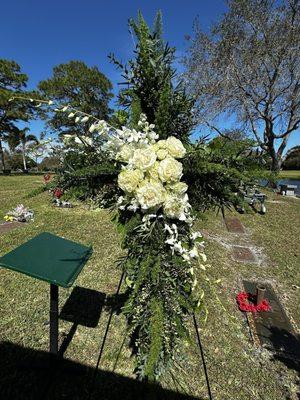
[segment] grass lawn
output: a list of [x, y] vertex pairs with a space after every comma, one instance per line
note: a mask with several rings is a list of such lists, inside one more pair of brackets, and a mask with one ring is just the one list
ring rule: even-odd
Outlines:
[[[30, 199], [23, 199], [27, 193], [42, 184], [42, 176], [0, 176], [0, 221], [6, 212], [21, 202], [35, 210], [36, 217], [34, 222], [0, 236], [0, 256], [42, 231], [47, 231], [87, 245], [91, 244], [95, 252], [77, 279], [75, 286], [96, 291], [101, 294], [98, 298], [105, 299], [99, 319], [93, 326], [78, 325], [75, 332], [71, 322], [60, 319], [60, 341], [70, 342], [64, 354], [71, 366], [80, 368], [80, 373], [57, 372], [49, 379], [49, 374], [41, 369], [33, 373], [23, 369], [19, 372], [14, 366], [16, 361], [25, 360], [34, 355], [41, 360], [48, 348], [48, 333], [49, 289], [47, 284], [7, 270], [0, 269], [0, 393], [5, 393], [4, 399], [29, 399], [41, 398], [41, 390], [45, 399], [87, 399], [87, 389], [96, 363], [120, 276], [115, 262], [121, 254], [118, 235], [107, 210], [91, 211], [81, 204], [72, 209], [57, 209], [50, 205], [48, 193], [44, 193]], [[241, 278], [264, 278], [272, 283], [288, 314], [295, 324], [299, 323], [299, 286], [299, 270], [300, 200], [270, 195], [266, 216], [251, 213], [239, 217], [248, 231], [244, 238], [227, 233], [222, 218], [211, 213], [197, 223], [197, 228], [203, 230], [207, 239], [206, 251], [209, 265], [206, 273], [198, 269], [198, 280], [205, 290], [208, 319], [204, 324], [204, 310], [199, 316], [200, 330], [214, 400], [245, 400], [252, 399], [271, 400], [296, 399], [296, 371], [277, 360], [268, 351], [255, 347], [252, 343], [244, 316], [236, 309], [235, 296], [241, 289]], [[113, 317], [96, 380], [95, 392], [92, 398], [117, 399], [149, 398], [144, 394], [137, 398], [135, 390], [146, 390], [144, 386], [133, 381], [134, 360], [131, 355], [126, 334], [126, 323], [122, 315], [116, 313]], [[162, 383], [164, 390], [159, 398], [208, 399], [205, 380], [195, 339], [189, 346], [183, 342], [181, 352], [182, 358], [173, 372], [166, 375]], [[261, 255], [262, 264], [241, 264], [232, 260], [228, 246], [233, 240], [243, 243], [251, 243]], [[60, 289], [60, 306], [62, 307], [74, 289]], [[220, 278], [221, 283], [213, 283]]]
[[280, 178], [285, 179], [295, 179], [299, 180], [300, 178], [300, 170], [282, 170], [284, 171], [280, 171], [279, 176]]

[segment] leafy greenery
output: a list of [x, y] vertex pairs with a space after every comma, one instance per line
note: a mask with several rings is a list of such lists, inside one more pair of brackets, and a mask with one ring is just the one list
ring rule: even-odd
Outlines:
[[240, 205], [244, 199], [239, 193], [242, 185], [253, 186], [259, 179], [269, 176], [264, 168], [264, 161], [260, 156], [253, 148], [253, 141], [246, 139], [238, 140], [221, 137], [217, 137], [207, 144], [201, 143], [190, 146], [190, 150], [188, 155], [184, 161], [184, 178], [189, 186], [189, 197], [194, 209], [203, 212], [209, 209], [221, 209], [224, 213], [224, 209]]
[[296, 146], [291, 149], [287, 153], [283, 163], [283, 169], [286, 170], [300, 170], [300, 146]]
[[[163, 219], [155, 219], [146, 231], [143, 226], [141, 212], [133, 213], [124, 211], [119, 213], [115, 218], [123, 238], [123, 247], [128, 250], [127, 256], [121, 260], [121, 265], [126, 273], [126, 279], [128, 299], [123, 309], [128, 320], [132, 341], [132, 345], [137, 361], [136, 374], [141, 378], [155, 381], [167, 370], [173, 365], [178, 347], [184, 341], [189, 340], [189, 332], [187, 328], [187, 319], [191, 312], [195, 310], [198, 300], [193, 290], [194, 280], [188, 266], [181, 256], [171, 252], [169, 245], [165, 243], [167, 236], [164, 224], [173, 222]], [[185, 241], [189, 234], [186, 223], [178, 222], [179, 240]], [[192, 246], [190, 242], [187, 246]]]
[[[14, 145], [19, 136], [20, 131], [17, 125], [17, 123], [21, 121], [26, 122], [32, 118], [34, 113], [34, 110], [30, 102], [22, 101], [15, 102], [9, 100], [15, 95], [24, 94], [25, 87], [28, 79], [27, 75], [21, 72], [21, 68], [15, 61], [0, 59], [0, 154], [3, 171], [5, 168], [5, 160], [2, 142], [7, 141], [9, 144]], [[32, 92], [26, 92], [28, 97], [32, 96]]]
[[62, 163], [57, 170], [57, 185], [68, 192], [68, 196], [81, 200], [85, 200], [90, 199], [95, 201], [99, 205], [111, 205], [114, 200], [116, 191], [116, 180], [118, 173], [118, 168], [102, 153], [96, 152], [94, 148], [87, 147], [83, 150], [75, 147], [66, 152]]
[[[78, 61], [71, 61], [65, 64], [61, 64], [54, 67], [52, 77], [39, 83], [38, 87], [42, 94], [52, 100], [56, 100], [63, 105], [69, 105], [95, 117], [99, 119], [107, 119], [110, 113], [109, 102], [112, 97], [111, 88], [112, 90], [112, 84], [104, 74], [100, 72], [96, 66], [92, 67], [88, 67], [84, 62]], [[57, 113], [48, 115], [49, 119], [47, 121], [50, 128], [61, 134], [83, 135], [88, 134], [89, 122], [79, 124], [75, 123], [73, 119], [68, 118], [68, 113]]]
[[186, 143], [191, 130], [194, 125], [192, 113], [193, 101], [186, 94], [183, 82], [177, 80], [175, 69], [171, 66], [175, 58], [175, 48], [171, 48], [164, 40], [162, 36], [162, 19], [161, 12], [158, 12], [155, 20], [153, 30], [148, 26], [140, 12], [139, 12], [137, 21], [130, 19], [129, 26], [137, 40], [135, 52], [135, 58], [130, 60], [127, 65], [122, 65], [112, 54], [110, 57], [115, 64], [122, 70], [122, 75], [126, 89], [121, 90], [119, 94], [119, 104], [130, 110], [132, 127], [136, 127], [137, 122], [141, 113], [145, 114], [149, 123], [156, 125], [156, 131], [162, 140], [171, 135], [177, 137]]

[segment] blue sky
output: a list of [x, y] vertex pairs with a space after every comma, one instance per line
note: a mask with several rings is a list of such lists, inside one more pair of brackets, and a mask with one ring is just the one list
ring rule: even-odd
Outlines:
[[[29, 88], [34, 88], [39, 81], [51, 76], [52, 66], [74, 59], [81, 60], [91, 66], [96, 65], [112, 81], [115, 94], [118, 90], [117, 83], [121, 80], [119, 72], [109, 61], [107, 55], [113, 52], [120, 60], [125, 61], [132, 56], [133, 44], [127, 25], [128, 18], [136, 16], [137, 10], [141, 10], [146, 20], [151, 24], [158, 9], [162, 9], [165, 38], [171, 45], [176, 47], [179, 58], [183, 55], [187, 46], [185, 35], [191, 34], [194, 20], [198, 16], [203, 29], [207, 30], [212, 22], [221, 17], [226, 10], [225, 0], [169, 0], [159, 1], [113, 0], [109, 1], [99, 0], [25, 0], [5, 0], [1, 6], [1, 20], [0, 31], [1, 43], [0, 58], [15, 59], [22, 67], [23, 71], [29, 75]], [[31, 131], [39, 134], [43, 127], [40, 122], [36, 121], [31, 124]], [[289, 147], [300, 143], [298, 131], [290, 140]]]

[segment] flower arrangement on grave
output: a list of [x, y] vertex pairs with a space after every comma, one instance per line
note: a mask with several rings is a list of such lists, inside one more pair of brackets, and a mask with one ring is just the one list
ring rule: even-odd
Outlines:
[[62, 200], [61, 197], [63, 196], [64, 192], [60, 187], [55, 187], [54, 189], [50, 189], [50, 195], [51, 193], [53, 197], [52, 202], [56, 207], [68, 208], [72, 208], [73, 206], [70, 202], [66, 200]]
[[50, 174], [46, 174], [43, 176], [44, 184], [47, 185], [49, 183], [51, 179], [51, 175]]
[[[122, 247], [127, 250], [127, 255], [121, 259], [119, 263], [125, 273], [128, 298], [123, 308], [123, 312], [127, 318], [133, 350], [136, 357], [136, 374], [142, 379], [157, 380], [162, 373], [173, 366], [175, 359], [181, 355], [182, 343], [189, 341], [188, 317], [202, 305], [204, 293], [199, 287], [194, 272], [195, 261], [204, 271], [206, 258], [203, 249], [203, 239], [201, 233], [193, 231], [193, 214], [187, 193], [188, 187], [186, 183], [181, 181], [183, 173], [183, 167], [180, 161], [186, 154], [186, 150], [181, 141], [171, 135], [166, 140], [160, 140], [154, 129], [154, 125], [147, 122], [146, 116], [142, 114], [138, 123], [138, 130], [125, 127], [117, 129], [102, 121], [67, 105], [55, 107], [54, 111], [67, 113], [77, 123], [92, 122], [88, 132], [100, 135], [102, 144], [101, 151], [105, 151], [109, 157], [121, 166], [117, 181], [119, 193], [114, 209], [113, 219], [122, 235]], [[32, 100], [39, 107], [43, 102], [52, 105], [52, 101]], [[83, 137], [82, 146], [86, 142]]]
[[22, 204], [19, 204], [18, 206], [11, 211], [7, 212], [8, 213], [4, 216], [4, 220], [8, 222], [16, 221], [21, 222], [28, 222], [32, 220], [34, 220], [34, 211], [29, 209]]
[[240, 310], [240, 311], [245, 312], [253, 312], [270, 311], [271, 309], [270, 305], [267, 299], [263, 299], [259, 304], [256, 304], [256, 295], [250, 294], [252, 293], [243, 292], [239, 292], [236, 298], [237, 303]]

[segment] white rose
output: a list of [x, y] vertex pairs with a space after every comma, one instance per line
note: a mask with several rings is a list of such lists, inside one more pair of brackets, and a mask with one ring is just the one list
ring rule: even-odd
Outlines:
[[120, 173], [118, 177], [118, 184], [121, 189], [126, 192], [131, 193], [136, 189], [138, 185], [142, 180], [144, 176], [143, 172], [139, 170], [133, 170], [125, 169], [120, 172]]
[[188, 189], [188, 185], [184, 182], [177, 182], [177, 183], [169, 185], [169, 187], [167, 187], [175, 193], [179, 195], [183, 195]]
[[149, 146], [148, 148], [140, 149], [136, 149], [134, 152], [132, 162], [135, 167], [144, 171], [149, 169], [152, 167], [156, 160], [156, 155], [154, 151]]
[[162, 160], [166, 158], [169, 154], [167, 150], [165, 149], [160, 149], [155, 153], [157, 154], [157, 158], [160, 160]]
[[159, 179], [158, 168], [160, 163], [157, 161], [155, 161], [155, 163], [153, 165], [147, 172], [149, 175], [150, 179], [153, 179], [157, 180]]
[[166, 158], [160, 162], [160, 164], [158, 168], [158, 173], [160, 178], [163, 182], [167, 182], [167, 183], [179, 181], [182, 175], [183, 168], [181, 163], [171, 157]]
[[166, 198], [163, 206], [165, 215], [170, 218], [174, 219], [185, 220], [185, 206], [186, 204], [177, 196], [172, 195], [168, 195]]
[[186, 152], [186, 150], [180, 140], [176, 138], [171, 136], [166, 141], [166, 147], [170, 155], [175, 158], [181, 158], [185, 156]]
[[125, 144], [125, 145], [121, 147], [120, 151], [117, 153], [116, 158], [116, 159], [124, 162], [128, 162], [129, 160], [133, 155], [133, 150], [132, 146]]
[[139, 187], [136, 192], [136, 196], [138, 201], [140, 204], [142, 209], [147, 209], [152, 208], [158, 206], [162, 204], [164, 200], [164, 189], [162, 185], [157, 182], [143, 182]]

